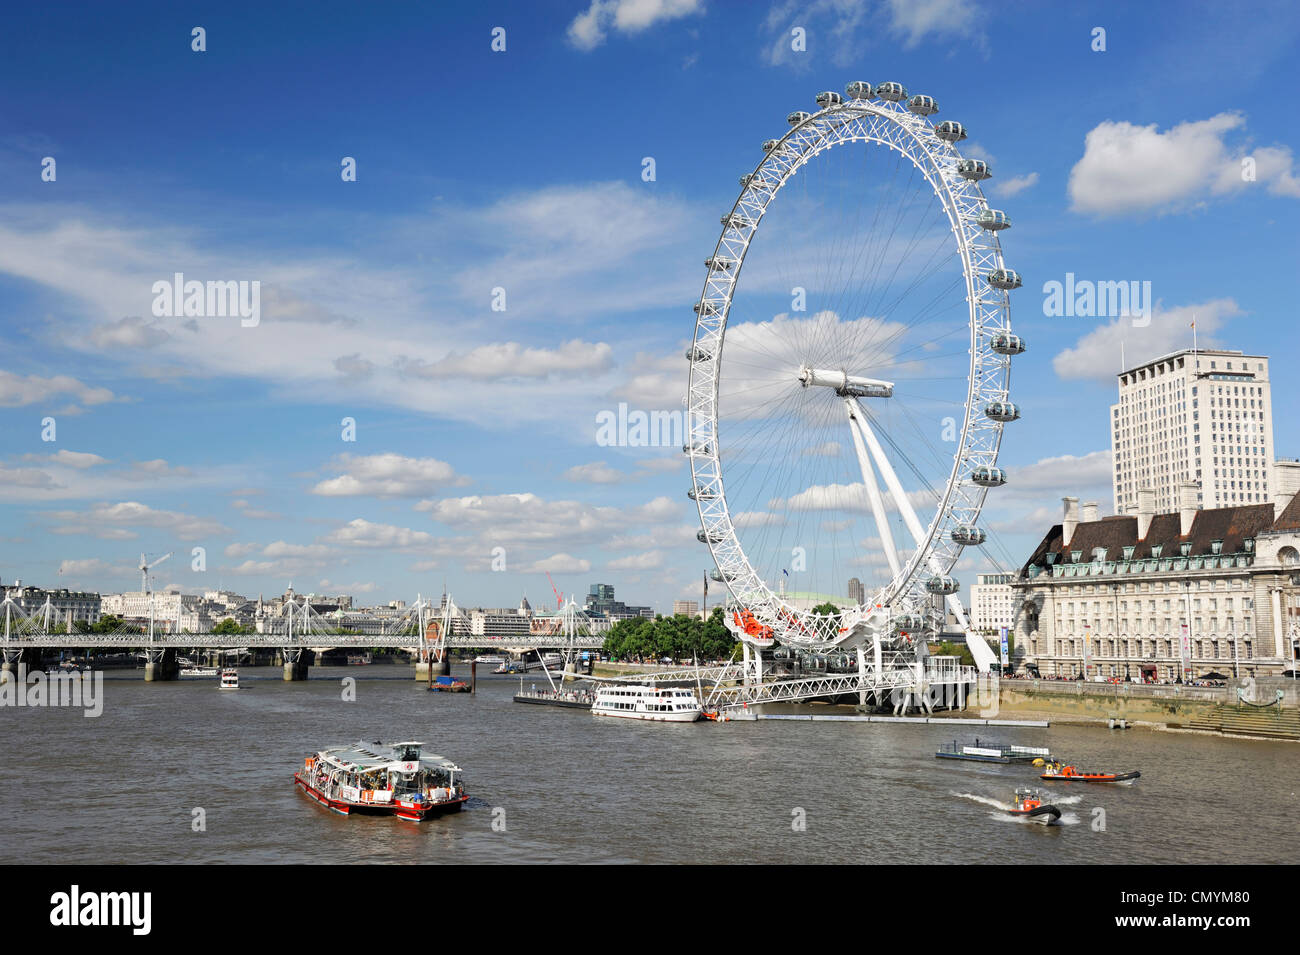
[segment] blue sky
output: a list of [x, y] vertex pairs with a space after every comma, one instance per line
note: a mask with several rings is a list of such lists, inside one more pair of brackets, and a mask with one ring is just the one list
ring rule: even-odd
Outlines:
[[[572, 2], [447, 5], [75, 4], [7, 9], [0, 47], [0, 322], [6, 346], [0, 362], [0, 579], [108, 590], [138, 587], [137, 554], [176, 551], [157, 586], [355, 593], [364, 600], [410, 599], [448, 585], [463, 605], [550, 601], [545, 569], [566, 593], [613, 582], [621, 598], [666, 609], [673, 598], [694, 597], [709, 555], [698, 542], [680, 448], [608, 448], [596, 444], [595, 415], [624, 401], [641, 409], [679, 408], [695, 302], [723, 212], [788, 113], [853, 80], [899, 80], [969, 127], [964, 153], [990, 158], [996, 173], [985, 192], [1015, 223], [1002, 242], [1009, 262], [1025, 276], [1011, 318], [1032, 349], [1016, 363], [1012, 389], [1026, 416], [1006, 433], [1003, 458], [1013, 482], [986, 515], [1000, 546], [963, 562], [964, 573], [1023, 558], [1070, 493], [1110, 506], [1108, 417], [1121, 337], [1130, 362], [1189, 344], [1192, 313], [1202, 342], [1272, 356], [1278, 455], [1300, 455], [1293, 322], [1300, 186], [1295, 96], [1300, 13], [1287, 4], [987, 4], [966, 0], [730, 4], [684, 0]], [[1083, 279], [1150, 281], [1158, 310], [1145, 330], [1112, 319], [1045, 317], [1041, 284], [1070, 272]], [[173, 276], [262, 282], [262, 321], [155, 318], [151, 285]], [[807, 51], [789, 50], [791, 28], [806, 30]], [[356, 158], [357, 182], [340, 180], [344, 156]], [[205, 27], [207, 51], [191, 51], [192, 27]], [[206, 549], [206, 571], [191, 570], [191, 548]], [[1241, 180], [1240, 159], [1256, 159], [1256, 180]], [[341, 441], [343, 418], [356, 419], [356, 441]], [[491, 50], [493, 27], [505, 28], [506, 51]], [[45, 156], [57, 161], [55, 182], [40, 179]], [[56, 441], [42, 441], [43, 418], [56, 418]], [[506, 289], [506, 311], [491, 310], [494, 287]], [[656, 159], [656, 181], [641, 180], [645, 156]], [[1092, 51], [1094, 27], [1105, 28], [1106, 51]]]

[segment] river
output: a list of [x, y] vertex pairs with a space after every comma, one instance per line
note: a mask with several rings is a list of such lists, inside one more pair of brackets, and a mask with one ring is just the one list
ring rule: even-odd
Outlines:
[[[791, 721], [665, 724], [593, 717], [585, 711], [513, 703], [519, 679], [480, 675], [477, 695], [428, 693], [403, 666], [313, 668], [308, 681], [284, 684], [278, 668], [242, 669], [239, 692], [219, 692], [214, 680], [145, 684], [138, 671], [108, 671], [102, 716], [86, 719], [77, 708], [2, 708], [5, 748], [0, 785], [2, 863], [646, 862], [651, 863], [1292, 863], [1300, 854], [1300, 750], [1295, 744], [1100, 727], [985, 727]], [[324, 810], [292, 785], [292, 775], [310, 750], [360, 740], [416, 739], [462, 766], [472, 799], [464, 812], [419, 824], [383, 817], [342, 817]], [[1063, 810], [1062, 825], [1047, 827], [1014, 819], [1003, 811], [1015, 787], [1039, 782], [1032, 768], [936, 760], [934, 753], [944, 743], [975, 738], [1044, 747], [1084, 768], [1143, 773], [1133, 785], [1042, 783], [1048, 798]], [[355, 678], [355, 701], [345, 701], [343, 678]], [[203, 809], [203, 831], [194, 831], [195, 808]]]

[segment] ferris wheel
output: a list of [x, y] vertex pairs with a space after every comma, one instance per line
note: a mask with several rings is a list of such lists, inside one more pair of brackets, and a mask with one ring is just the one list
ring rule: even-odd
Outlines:
[[696, 537], [707, 546], [738, 610], [728, 622], [749, 648], [780, 644], [812, 650], [874, 646], [914, 654], [948, 609], [967, 629], [954, 568], [965, 549], [982, 545], [988, 536], [978, 520], [987, 494], [1008, 480], [997, 460], [1003, 427], [1021, 415], [1009, 398], [1010, 363], [1026, 346], [1010, 329], [1009, 296], [1022, 279], [1005, 265], [997, 234], [1011, 225], [1006, 213], [988, 206], [979, 184], [992, 175], [987, 160], [963, 157], [956, 146], [968, 135], [960, 122], [931, 120], [939, 108], [932, 96], [912, 95], [899, 83], [852, 82], [844, 93], [821, 92], [815, 112], [792, 111], [785, 136], [763, 142], [764, 158], [746, 175], [711, 256], [690, 348], [686, 445], [701, 528]]

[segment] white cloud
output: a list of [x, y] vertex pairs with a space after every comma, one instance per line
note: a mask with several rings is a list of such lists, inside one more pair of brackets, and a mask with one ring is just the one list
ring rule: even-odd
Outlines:
[[339, 545], [407, 551], [414, 549], [420, 549], [432, 544], [436, 539], [429, 533], [387, 524], [375, 523], [357, 518], [323, 538], [328, 542]]
[[618, 570], [647, 570], [659, 568], [664, 565], [664, 554], [660, 551], [655, 550], [639, 554], [634, 554], [609, 561], [606, 565], [609, 569]]
[[1038, 172], [1031, 172], [1025, 175], [995, 182], [992, 190], [1000, 197], [1012, 197], [1036, 185], [1039, 179]]
[[101, 404], [114, 400], [114, 394], [107, 389], [89, 386], [74, 378], [64, 375], [45, 377], [34, 375], [22, 376], [0, 369], [0, 407], [18, 407], [48, 401], [59, 396], [70, 395], [75, 399], [89, 405]]
[[524, 572], [531, 573], [584, 573], [590, 571], [591, 565], [590, 560], [576, 558], [566, 553], [558, 553], [536, 561], [524, 568]]
[[570, 23], [567, 34], [570, 43], [580, 50], [589, 51], [604, 43], [610, 30], [628, 35], [639, 33], [659, 23], [702, 12], [703, 7], [700, 0], [592, 0], [590, 6]]
[[905, 47], [912, 48], [918, 45], [929, 35], [942, 36], [957, 36], [969, 34], [977, 23], [979, 12], [972, 0], [888, 0], [892, 30], [903, 37]]
[[46, 461], [81, 470], [108, 463], [107, 459], [93, 453], [85, 452], [77, 452], [64, 449], [53, 454], [45, 455], [28, 454], [23, 456], [23, 460]]
[[163, 343], [171, 337], [166, 330], [154, 322], [132, 317], [125, 317], [114, 323], [103, 323], [96, 326], [91, 333], [91, 342], [100, 349], [128, 348], [133, 349], [149, 348]]
[[613, 352], [610, 345], [572, 340], [554, 349], [526, 347], [517, 342], [494, 343], [480, 346], [462, 354], [452, 353], [432, 364], [415, 361], [404, 364], [403, 369], [421, 377], [436, 379], [470, 379], [494, 381], [513, 378], [542, 378], [571, 373], [597, 374], [611, 369]]
[[570, 481], [599, 484], [616, 484], [630, 479], [627, 475], [603, 462], [592, 462], [587, 464], [577, 465], [568, 469], [564, 473], [564, 478]]
[[[1086, 135], [1084, 154], [1071, 171], [1068, 188], [1074, 210], [1104, 216], [1146, 211], [1165, 212], [1182, 210], [1204, 201], [1206, 196], [1221, 196], [1240, 192], [1252, 185], [1263, 184], [1271, 194], [1300, 198], [1300, 183], [1289, 148], [1263, 147], [1252, 152], [1241, 146], [1229, 146], [1227, 134], [1244, 129], [1245, 119], [1241, 114], [1224, 112], [1204, 120], [1184, 122], [1160, 133], [1156, 124], [1139, 126], [1123, 121], [1104, 121]], [[1243, 177], [1243, 159], [1254, 158], [1255, 183]]]
[[55, 529], [55, 533], [80, 533], [103, 538], [116, 539], [139, 536], [136, 529], [148, 529], [168, 532], [179, 539], [188, 541], [229, 533], [228, 529], [216, 521], [179, 512], [159, 510], [138, 502], [128, 501], [114, 504], [100, 503], [83, 512], [71, 511], [48, 512], [50, 517], [65, 524]]
[[1146, 327], [1134, 326], [1132, 318], [1119, 318], [1084, 335], [1073, 347], [1065, 349], [1053, 358], [1053, 368], [1059, 377], [1067, 380], [1082, 379], [1114, 384], [1122, 365], [1133, 366], [1192, 344], [1191, 322], [1195, 320], [1198, 342], [1210, 347], [1216, 343], [1215, 334], [1229, 318], [1243, 313], [1232, 299], [1220, 299], [1198, 304], [1168, 309], [1154, 308]]
[[432, 493], [442, 487], [467, 484], [467, 479], [458, 475], [448, 463], [432, 458], [410, 458], [391, 452], [369, 456], [339, 455], [331, 463], [332, 467], [347, 471], [339, 476], [319, 482], [311, 489], [311, 493], [324, 496], [344, 496], [411, 497]]

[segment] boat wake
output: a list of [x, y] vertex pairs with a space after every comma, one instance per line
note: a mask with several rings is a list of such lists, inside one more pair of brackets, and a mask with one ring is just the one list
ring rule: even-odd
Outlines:
[[[996, 811], [990, 813], [990, 817], [1002, 821], [1006, 821], [1018, 824], [1042, 824], [1040, 819], [1013, 814], [1014, 804], [981, 795], [954, 791], [950, 794], [956, 797], [970, 800], [989, 807]], [[1076, 825], [1083, 820], [1074, 812], [1063, 811], [1055, 824], [1060, 825]], [[1058, 799], [1054, 798], [1050, 800], [1051, 804], [1061, 807], [1078, 803], [1083, 797], [1075, 795]]]

